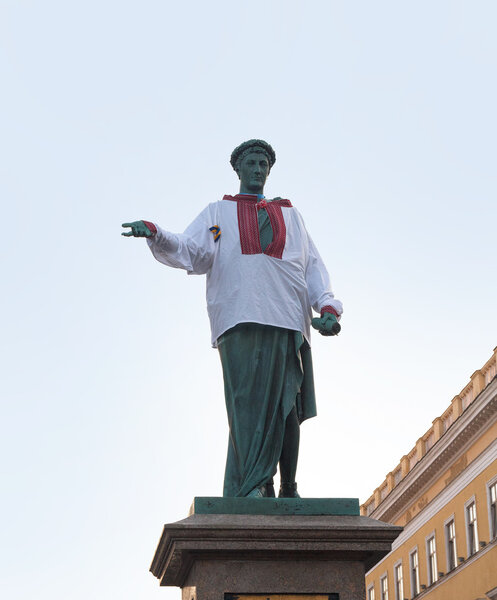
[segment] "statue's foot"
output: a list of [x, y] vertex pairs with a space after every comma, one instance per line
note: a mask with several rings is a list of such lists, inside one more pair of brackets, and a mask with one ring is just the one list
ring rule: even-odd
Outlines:
[[275, 495], [274, 482], [272, 477], [265, 485], [266, 489], [266, 493], [267, 497], [271, 498], [275, 498]]
[[250, 492], [247, 495], [247, 497], [252, 498], [262, 498], [267, 497], [267, 494], [266, 485], [262, 485], [262, 486], [255, 488]]
[[289, 483], [282, 482], [280, 487], [279, 494], [278, 498], [300, 498], [300, 497], [297, 491], [297, 482]]

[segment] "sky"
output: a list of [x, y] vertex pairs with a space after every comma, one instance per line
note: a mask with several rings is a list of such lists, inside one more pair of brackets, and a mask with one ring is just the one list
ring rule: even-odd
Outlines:
[[238, 181], [228, 162], [232, 149], [247, 138], [264, 138], [273, 145], [278, 159], [266, 184], [265, 195], [290, 198], [302, 215], [330, 273], [335, 294], [345, 304], [340, 336], [312, 339], [319, 416], [302, 425], [298, 486], [304, 497], [356, 497], [365, 501], [491, 355], [496, 345], [496, 265], [497, 5], [491, 1], [292, 1], [213, 2], [0, 0], [0, 195], [2, 206], [1, 456], [2, 460], [0, 587], [8, 600], [144, 600], [180, 598], [179, 589], [161, 587], [148, 571], [163, 525], [186, 517], [193, 497], [221, 495], [228, 434], [219, 357], [211, 347], [203, 279], [156, 263], [143, 240], [121, 237], [122, 222], [145, 218], [180, 233], [208, 203], [238, 191]]

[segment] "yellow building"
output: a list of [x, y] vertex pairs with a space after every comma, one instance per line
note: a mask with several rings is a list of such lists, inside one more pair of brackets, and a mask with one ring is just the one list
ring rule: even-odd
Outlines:
[[404, 527], [404, 531], [393, 544], [391, 552], [366, 575], [366, 600], [400, 600], [412, 598], [435, 600], [497, 600], [497, 347], [490, 360], [471, 376], [471, 380], [442, 415], [433, 421], [433, 426], [415, 444], [361, 508], [361, 514]]

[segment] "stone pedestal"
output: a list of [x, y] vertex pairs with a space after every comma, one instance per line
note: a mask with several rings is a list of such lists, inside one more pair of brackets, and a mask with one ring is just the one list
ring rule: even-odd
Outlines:
[[359, 508], [357, 499], [250, 499], [196, 498], [189, 518], [165, 526], [150, 569], [163, 586], [177, 586], [182, 588], [183, 600], [232, 600], [237, 596], [260, 594], [266, 596], [281, 594], [324, 594], [336, 600], [365, 600], [364, 574], [390, 551], [392, 543], [403, 529], [358, 514]]

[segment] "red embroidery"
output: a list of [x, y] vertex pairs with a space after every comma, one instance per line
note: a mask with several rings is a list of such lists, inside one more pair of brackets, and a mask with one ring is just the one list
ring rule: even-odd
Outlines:
[[321, 308], [321, 316], [322, 318], [325, 313], [330, 313], [334, 315], [334, 316], [338, 318], [340, 316], [339, 315], [335, 309], [331, 306], [328, 305]]
[[242, 254], [248, 254], [250, 255], [263, 253], [260, 243], [256, 205], [253, 203], [245, 201], [237, 201], [237, 207], [239, 231]]
[[285, 245], [286, 239], [286, 227], [281, 206], [277, 205], [272, 206], [273, 202], [267, 205], [267, 210], [273, 231], [273, 241], [266, 247], [265, 254], [281, 259]]
[[157, 229], [154, 223], [143, 220], [143, 222], [148, 228], [152, 233], [154, 236], [157, 232]]
[[258, 203], [258, 196], [254, 195], [240, 195], [234, 196], [225, 195], [223, 199], [237, 201], [237, 208], [239, 231], [242, 254], [259, 254], [263, 252], [260, 243], [257, 215], [258, 210], [264, 208], [267, 210], [273, 232], [273, 241], [269, 244], [264, 253], [275, 258], [281, 259], [284, 250], [286, 239], [286, 227], [282, 211], [282, 207], [292, 207], [291, 201], [284, 199], [280, 199], [269, 202], [263, 200]]

